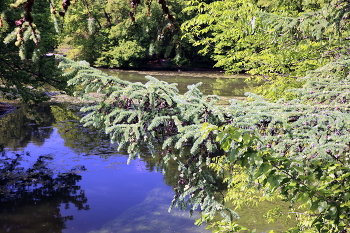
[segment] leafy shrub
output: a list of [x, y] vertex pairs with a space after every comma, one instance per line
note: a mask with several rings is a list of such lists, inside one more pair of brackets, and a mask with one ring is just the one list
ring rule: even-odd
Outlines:
[[103, 52], [102, 54], [103, 58], [98, 59], [96, 64], [100, 66], [121, 67], [132, 67], [137, 66], [138, 62], [144, 58], [146, 53], [146, 51], [143, 47], [139, 45], [137, 41], [133, 40], [134, 41], [127, 41], [123, 40], [119, 42], [119, 46], [112, 47], [108, 52]]

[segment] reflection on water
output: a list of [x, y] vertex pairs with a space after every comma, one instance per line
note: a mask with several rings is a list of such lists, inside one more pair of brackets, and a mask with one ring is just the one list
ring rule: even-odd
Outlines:
[[51, 134], [52, 130], [51, 126], [55, 119], [52, 116], [50, 112], [50, 107], [47, 105], [41, 105], [36, 108], [35, 111], [40, 113], [41, 120], [39, 119], [32, 114], [28, 106], [23, 106], [19, 109], [5, 116], [0, 118], [0, 140], [1, 144], [10, 149], [15, 150], [26, 147], [28, 142], [32, 142], [37, 145], [41, 145], [47, 137]]
[[64, 106], [50, 105], [52, 116], [57, 120], [51, 125], [57, 129], [60, 136], [64, 138], [64, 146], [73, 149], [78, 155], [83, 153], [86, 155], [90, 154], [108, 157], [111, 153], [115, 153], [117, 149], [116, 145], [112, 145], [108, 136], [102, 132], [100, 132], [95, 129], [82, 127], [79, 121], [80, 119], [73, 111]]
[[[160, 160], [147, 154], [138, 160], [132, 161], [130, 165], [125, 164], [129, 155], [116, 150], [117, 145], [110, 144], [109, 139], [105, 134], [97, 130], [82, 127], [76, 114], [72, 110], [74, 106], [54, 104], [44, 104], [31, 111], [24, 105], [12, 113], [0, 118], [0, 148], [4, 147], [7, 152], [0, 157], [0, 181], [7, 181], [0, 184], [0, 232], [62, 232], [66, 233], [109, 232], [209, 232], [203, 227], [197, 227], [193, 225], [195, 217], [189, 217], [188, 213], [173, 209], [171, 213], [167, 212], [174, 195], [173, 189], [178, 183], [175, 177], [180, 177], [176, 162], [171, 160], [165, 175], [161, 173]], [[165, 76], [161, 73], [123, 72], [117, 71], [112, 74], [124, 80], [146, 82], [144, 76], [148, 74], [170, 83], [179, 83], [179, 89], [183, 94], [187, 89], [187, 85], [203, 82], [201, 89], [205, 94], [213, 94], [226, 97], [243, 96], [244, 92], [253, 90], [252, 86], [244, 82], [245, 77], [227, 78], [215, 72], [212, 76], [186, 73], [186, 75], [175, 73]], [[244, 214], [244, 225], [256, 210], [248, 209]], [[259, 231], [270, 229], [262, 219]], [[13, 186], [9, 181], [16, 181], [20, 186]], [[38, 115], [33, 115], [34, 110]]]
[[0, 158], [1, 187], [0, 200], [0, 231], [17, 233], [24, 232], [63, 232], [67, 233], [104, 232], [125, 232], [132, 227], [138, 227], [134, 232], [208, 232], [202, 227], [193, 226], [194, 217], [188, 217], [188, 213], [175, 210], [171, 214], [167, 211], [173, 196], [172, 188], [165, 184], [163, 175], [147, 163], [141, 160], [132, 161], [131, 165], [126, 165], [127, 155], [116, 151], [116, 145], [109, 144], [109, 139], [103, 134], [95, 130], [83, 128], [74, 114], [63, 105], [44, 105], [34, 109], [38, 114], [36, 117], [28, 112], [25, 106], [20, 108], [12, 113], [0, 118], [0, 135], [2, 146], [5, 151]]
[[200, 89], [204, 95], [216, 95], [222, 97], [243, 97], [246, 92], [254, 92], [254, 85], [244, 81], [248, 77], [245, 75], [236, 75], [226, 76], [222, 73], [218, 72], [171, 72], [155, 72], [149, 71], [145, 72], [112, 70], [106, 69], [100, 69], [103, 71], [118, 78], [132, 82], [140, 82], [144, 83], [147, 81], [144, 77], [147, 75], [150, 75], [160, 80], [165, 81], [169, 83], [177, 83], [179, 92], [184, 94], [187, 90], [187, 86], [201, 82], [202, 82]]
[[77, 171], [84, 170], [84, 168], [76, 168], [67, 173], [55, 174], [48, 166], [49, 162], [52, 158], [49, 156], [40, 155], [33, 164], [28, 165], [26, 157], [31, 156], [30, 154], [9, 153], [3, 152], [0, 161], [0, 231], [17, 233], [22, 232], [61, 232], [66, 226], [66, 221], [70, 220], [74, 217], [70, 215], [62, 215], [60, 211], [60, 206], [73, 204], [77, 210], [88, 210], [90, 206], [86, 205], [87, 199], [84, 193], [76, 183], [81, 180], [81, 176], [76, 174]]
[[[101, 233], [120, 232], [147, 233], [160, 232], [164, 233], [183, 232], [189, 232], [193, 233], [200, 232], [204, 232], [204, 229], [193, 225], [193, 217], [189, 217], [188, 213], [184, 212], [185, 211], [174, 210], [168, 213], [169, 202], [173, 197], [174, 193], [165, 186], [157, 188], [150, 191], [144, 201], [130, 208], [119, 217], [107, 223], [99, 230], [92, 231], [89, 233]], [[195, 216], [200, 217], [197, 213]]]

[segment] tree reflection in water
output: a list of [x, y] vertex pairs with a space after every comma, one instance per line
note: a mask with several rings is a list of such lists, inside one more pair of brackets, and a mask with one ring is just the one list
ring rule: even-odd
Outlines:
[[83, 178], [76, 173], [86, 169], [82, 166], [73, 168], [70, 172], [55, 174], [48, 166], [49, 162], [53, 158], [48, 155], [42, 155], [35, 161], [33, 165], [27, 166], [25, 163], [25, 158], [31, 155], [27, 154], [11, 154], [9, 155], [2, 150], [0, 158], [0, 232], [9, 232], [13, 233], [28, 232], [44, 233], [53, 232], [60, 232], [66, 228], [65, 221], [73, 219], [73, 216], [61, 216], [60, 211], [60, 207], [63, 203], [68, 210], [72, 204], [79, 210], [89, 210], [89, 205], [87, 205], [87, 198], [84, 192], [76, 183]]

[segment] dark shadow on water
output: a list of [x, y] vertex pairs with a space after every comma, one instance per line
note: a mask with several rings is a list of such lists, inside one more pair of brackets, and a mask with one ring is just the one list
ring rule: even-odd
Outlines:
[[59, 233], [66, 228], [66, 220], [73, 220], [73, 216], [62, 216], [60, 212], [60, 205], [65, 205], [68, 209], [72, 204], [79, 210], [88, 210], [87, 199], [84, 193], [76, 183], [81, 180], [81, 176], [75, 173], [79, 170], [84, 170], [83, 167], [73, 169], [69, 172], [56, 174], [46, 166], [52, 158], [49, 156], [39, 156], [33, 165], [27, 166], [21, 163], [29, 154], [7, 154], [3, 151], [0, 160], [0, 232], [21, 233], [29, 232], [42, 233], [55, 232]]
[[[6, 152], [0, 153], [0, 232], [22, 233], [63, 232], [83, 233], [103, 228], [107, 222], [112, 222], [120, 218], [121, 229], [125, 229], [130, 225], [144, 225], [152, 227], [154, 233], [163, 232], [163, 228], [178, 232], [185, 232], [181, 229], [191, 229], [186, 232], [199, 232], [194, 224], [194, 217], [190, 218], [188, 212], [173, 210], [170, 214], [167, 212], [174, 194], [172, 188], [162, 183], [162, 191], [156, 192], [157, 184], [163, 180], [161, 172], [156, 172], [141, 161], [135, 161], [126, 166], [127, 155], [117, 150], [115, 145], [110, 143], [110, 139], [101, 131], [82, 127], [76, 114], [68, 105], [56, 104], [44, 104], [34, 109], [29, 109], [25, 106], [21, 106], [16, 110], [0, 119], [0, 139]], [[132, 214], [130, 221], [122, 222], [124, 214], [136, 208], [138, 210]], [[201, 233], [207, 231], [203, 228], [199, 228]], [[139, 222], [146, 217], [148, 222]], [[111, 232], [123, 232], [115, 229]], [[138, 208], [142, 204], [142, 212]], [[157, 219], [148, 219], [155, 216]]]
[[3, 146], [12, 150], [15, 150], [23, 148], [27, 146], [29, 142], [33, 142], [37, 145], [41, 145], [50, 135], [52, 131], [52, 125], [55, 120], [52, 116], [50, 112], [50, 108], [48, 104], [43, 104], [33, 108], [28, 107], [30, 106], [22, 105], [17, 109], [10, 113], [5, 115], [0, 118], [0, 141]]

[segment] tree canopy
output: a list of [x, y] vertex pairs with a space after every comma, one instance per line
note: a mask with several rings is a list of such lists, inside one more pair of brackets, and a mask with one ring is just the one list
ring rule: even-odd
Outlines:
[[189, 38], [195, 46], [201, 46], [201, 53], [208, 54], [217, 62], [215, 66], [222, 67], [228, 72], [247, 72], [257, 77], [259, 82], [273, 81], [273, 86], [269, 89], [264, 86], [260, 89], [264, 95], [273, 99], [278, 99], [287, 87], [300, 87], [302, 83], [295, 83], [295, 77], [304, 76], [308, 70], [313, 70], [324, 65], [329, 62], [342, 56], [348, 56], [349, 50], [349, 2], [333, 0], [323, 1], [312, 1], [308, 0], [298, 1], [274, 1], [254, 0], [250, 1], [230, 0], [228, 1], [215, 1], [208, 3], [204, 1], [188, 1], [189, 5], [184, 11], [193, 13], [194, 17], [183, 24], [182, 29], [186, 32], [185, 36]]
[[[48, 5], [52, 14], [46, 19], [54, 23], [56, 30], [59, 34], [61, 46], [69, 46], [68, 57], [80, 60], [86, 60], [94, 65], [112, 67], [137, 67], [144, 66], [145, 61], [158, 61], [158, 66], [172, 67], [182, 65], [191, 66], [195, 65], [212, 64], [210, 60], [202, 56], [197, 56], [197, 49], [190, 46], [187, 40], [182, 39], [181, 24], [191, 16], [182, 12], [186, 1], [134, 1], [126, 2], [122, 0], [108, 1], [92, 1], [88, 0], [76, 1], [57, 1], [50, 1]], [[23, 8], [24, 18], [18, 17], [17, 26], [21, 33], [13, 32], [17, 37], [16, 45], [20, 46], [27, 38], [22, 37], [22, 30], [32, 35], [31, 39], [38, 44], [40, 39], [40, 27], [37, 27], [37, 21], [32, 8], [36, 6], [38, 1], [18, 1], [10, 6], [17, 9]]]

